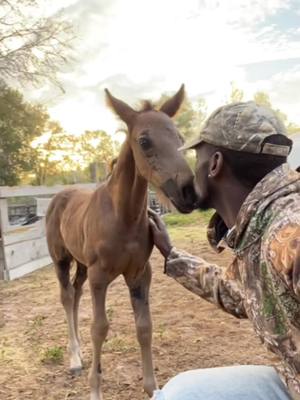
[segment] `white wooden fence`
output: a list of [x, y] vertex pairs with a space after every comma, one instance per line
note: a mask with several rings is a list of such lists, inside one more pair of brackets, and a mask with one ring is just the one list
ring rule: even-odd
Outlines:
[[[78, 187], [92, 189], [96, 187], [95, 183], [87, 184], [69, 185], [67, 186], [59, 185], [51, 187], [41, 186], [13, 187], [0, 187], [0, 225], [1, 229], [0, 234], [0, 280], [13, 280], [52, 263], [48, 250], [46, 239], [45, 224], [45, 217], [48, 206], [52, 196], [66, 188], [71, 187]], [[37, 216], [41, 218], [36, 222], [25, 225], [14, 225], [10, 223], [8, 212], [10, 198], [30, 197], [35, 199], [37, 208]], [[163, 213], [167, 211], [158, 201], [154, 192], [149, 192], [149, 203], [150, 207], [156, 209], [159, 213]]]
[[[95, 184], [83, 184], [81, 185], [44, 187], [40, 186], [36, 187], [32, 186], [28, 187], [0, 187], [0, 223], [1, 227], [0, 250], [0, 279], [11, 280], [17, 278], [42, 267], [51, 264], [51, 260], [48, 251], [45, 234], [45, 215], [47, 208], [52, 196], [64, 189], [68, 187], [72, 187], [95, 188]], [[37, 205], [37, 215], [43, 217], [34, 223], [27, 225], [11, 225], [8, 216], [9, 199], [18, 197], [32, 197], [36, 199]], [[41, 199], [37, 196], [48, 196]]]

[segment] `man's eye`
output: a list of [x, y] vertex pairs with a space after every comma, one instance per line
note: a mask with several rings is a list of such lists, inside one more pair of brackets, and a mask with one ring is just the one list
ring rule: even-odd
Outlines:
[[152, 144], [150, 140], [151, 139], [149, 139], [145, 137], [142, 137], [138, 139], [138, 142], [142, 149], [145, 151], [149, 150], [152, 146]]

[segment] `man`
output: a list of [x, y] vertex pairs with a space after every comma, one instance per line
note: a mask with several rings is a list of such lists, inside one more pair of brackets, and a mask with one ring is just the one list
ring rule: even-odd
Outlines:
[[211, 245], [220, 253], [227, 245], [235, 252], [235, 260], [226, 270], [173, 247], [163, 223], [158, 216], [150, 212], [150, 223], [155, 244], [165, 258], [165, 273], [196, 294], [239, 318], [249, 318], [256, 332], [264, 344], [280, 358], [281, 365], [277, 370], [264, 366], [239, 366], [188, 371], [170, 380], [161, 391], [155, 392], [154, 400], [257, 400], [277, 400], [300, 399], [300, 174], [290, 168], [286, 162], [293, 142], [286, 137], [284, 126], [271, 111], [252, 102], [230, 104], [216, 110], [207, 121], [198, 139], [181, 149], [195, 149], [197, 154], [195, 185], [198, 195], [200, 209], [216, 209], [208, 228], [208, 238]]

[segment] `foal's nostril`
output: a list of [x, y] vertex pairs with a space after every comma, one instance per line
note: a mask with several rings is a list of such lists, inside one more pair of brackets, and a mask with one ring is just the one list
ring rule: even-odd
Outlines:
[[186, 204], [193, 205], [197, 203], [197, 197], [194, 186], [193, 184], [187, 184], [182, 188], [182, 192], [183, 198]]

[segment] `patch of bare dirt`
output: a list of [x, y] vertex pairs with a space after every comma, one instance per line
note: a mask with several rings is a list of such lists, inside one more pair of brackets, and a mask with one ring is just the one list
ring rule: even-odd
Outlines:
[[[59, 301], [58, 287], [53, 268], [47, 268], [13, 282], [0, 284], [0, 398], [4, 400], [43, 400], [84, 400], [89, 398], [88, 393], [87, 376], [91, 358], [91, 349], [89, 333], [91, 316], [91, 308], [88, 285], [86, 285], [80, 308], [80, 327], [85, 368], [81, 377], [72, 378], [68, 372], [68, 362], [66, 326], [63, 309]], [[162, 272], [163, 260], [156, 251], [152, 256], [153, 276], [151, 298], [154, 332], [153, 349], [157, 378], [160, 386], [177, 373], [190, 369], [238, 364], [269, 364], [272, 359], [255, 337], [248, 321], [235, 319], [189, 292]], [[103, 388], [105, 400], [134, 400], [147, 398], [142, 392], [140, 352], [135, 337], [135, 328], [127, 289], [121, 277], [111, 285], [108, 295], [107, 305], [110, 322], [110, 332], [104, 347], [103, 362], [104, 381]], [[231, 259], [229, 254], [215, 255], [202, 238], [184, 241], [176, 240], [178, 245], [195, 254], [225, 266]]]

